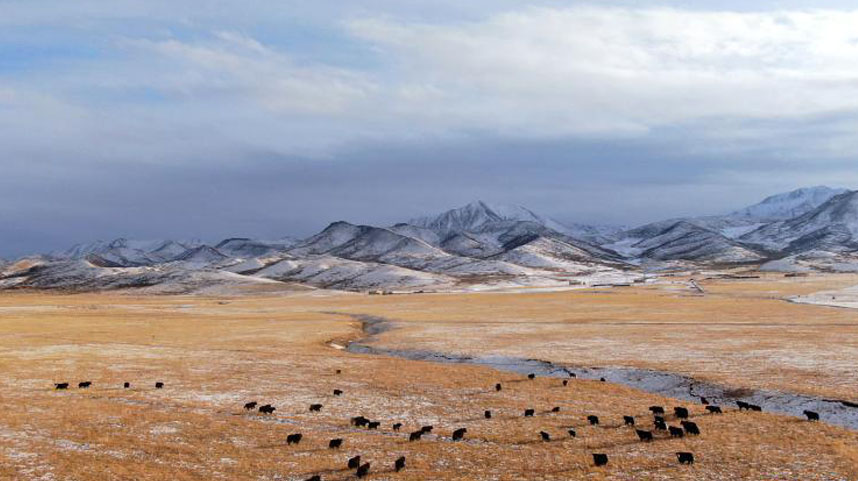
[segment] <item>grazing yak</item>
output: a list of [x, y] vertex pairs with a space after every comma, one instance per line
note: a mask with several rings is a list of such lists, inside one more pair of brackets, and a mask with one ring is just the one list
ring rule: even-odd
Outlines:
[[164, 383], [162, 382], [156, 382], [155, 384], [155, 388], [158, 389], [162, 389], [164, 387]]
[[807, 410], [803, 410], [803, 414], [807, 417], [808, 421], [819, 421], [820, 418], [818, 413], [813, 411]]
[[600, 380], [600, 382], [606, 382], [606, 379], [603, 377], [601, 377]]
[[66, 382], [64, 383], [55, 383], [55, 389], [58, 390], [64, 390], [68, 389], [69, 385], [70, 384]]
[[570, 429], [567, 431], [570, 436], [570, 437], [575, 438], [577, 434], [575, 430], [574, 429]]
[[342, 370], [340, 369], [336, 369], [335, 373], [337, 374], [341, 374]]
[[533, 373], [531, 373], [527, 375], [527, 377], [530, 381], [531, 380], [535, 379], [536, 375]]
[[377, 430], [380, 426], [381, 423], [377, 421], [373, 421], [375, 422], [370, 422], [367, 424], [367, 428], [370, 430]]
[[664, 420], [662, 419], [656, 419], [654, 422], [654, 429], [663, 431], [667, 430], [667, 426]]
[[689, 465], [694, 463], [694, 457], [692, 453], [688, 452], [677, 452], [676, 455], [680, 464], [689, 464]]
[[358, 478], [362, 478], [368, 475], [370, 470], [370, 463], [366, 463], [357, 468], [356, 475]]
[[465, 434], [468, 430], [465, 428], [459, 428], [453, 432], [452, 437], [453, 441], [459, 441], [463, 439]]
[[394, 471], [397, 472], [401, 471], [405, 467], [406, 463], [406, 459], [405, 456], [401, 456], [395, 460], [394, 467]]
[[492, 417], [492, 413], [490, 410], [486, 410], [485, 412], [484, 410], [484, 418], [487, 419], [491, 419]]
[[524, 412], [524, 417], [533, 417], [535, 413], [535, 410], [533, 409], [526, 409]]
[[634, 426], [635, 424], [635, 418], [632, 416], [623, 416], [624, 424], [624, 425], [629, 426]]
[[640, 441], [644, 442], [648, 442], [653, 440], [653, 435], [651, 431], [647, 431], [638, 429], [636, 429], [636, 433], [640, 440]]
[[743, 401], [736, 401], [736, 405], [737, 405], [740, 411], [743, 410], [750, 410], [750, 405], [747, 403]]
[[300, 433], [294, 433], [296, 434], [292, 434], [288, 435], [286, 440], [287, 444], [288, 445], [297, 444], [295, 445], [300, 444], [301, 441], [303, 437], [304, 436]]
[[700, 435], [699, 429], [696, 423], [689, 421], [682, 421], [681, 424], [687, 434], [692, 435]]
[[551, 409], [552, 414], [553, 413], [557, 413], [560, 412], [560, 407], [558, 406], [556, 406]]
[[433, 431], [434, 427], [435, 426], [430, 425], [426, 425], [421, 428], [421, 431], [425, 434], [431, 433]]
[[703, 396], [700, 396], [700, 401], [702, 405], [709, 405], [709, 402], [707, 398]]
[[402, 423], [397, 422], [392, 425], [392, 428], [393, 430], [398, 432], [402, 426]]
[[131, 387], [130, 382], [124, 382], [123, 384], [123, 388], [126, 389], [130, 388]]
[[722, 414], [722, 410], [721, 410], [720, 406], [708, 405], [705, 408], [707, 412], [714, 414]]
[[495, 390], [498, 392], [502, 390], [502, 385], [499, 383], [498, 382], [495, 386]]
[[599, 420], [598, 416], [593, 415], [589, 415], [588, 417], [587, 415], [587, 419], [591, 426], [592, 425], [597, 425], [599, 424]]
[[351, 424], [358, 427], [362, 427], [367, 425], [370, 421], [366, 418], [363, 416], [359, 416], [351, 418]]
[[409, 442], [417, 441], [421, 439], [423, 432], [422, 430], [418, 430], [411, 433], [410, 432], [409, 438]]
[[344, 439], [338, 438], [336, 439], [331, 439], [329, 442], [328, 448], [331, 449], [338, 449], [342, 446], [343, 440]]
[[542, 441], [549, 442], [550, 440], [550, 434], [544, 431], [540, 431], [540, 434]]
[[650, 406], [648, 409], [655, 415], [664, 415], [665, 413], [664, 408], [661, 406]]
[[245, 404], [244, 405], [244, 409], [248, 411], [252, 410], [256, 408], [258, 404], [256, 401], [252, 401]]
[[323, 405], [321, 404], [311, 404], [309, 407], [309, 411], [312, 412], [320, 412], [322, 409]]
[[762, 407], [758, 405], [750, 404], [749, 403], [749, 407], [751, 411], [760, 412], [762, 412]]
[[84, 389], [89, 388], [92, 384], [92, 382], [90, 381], [86, 381], [84, 382], [79, 382], [78, 384], [78, 388]]
[[563, 386], [567, 386], [568, 384], [568, 380], [563, 380], [562, 383]]
[[355, 469], [359, 467], [360, 465], [361, 457], [362, 456], [358, 455], [351, 458], [347, 461], [347, 465], [348, 469]]
[[608, 464], [608, 458], [607, 454], [599, 453], [594, 453], [592, 454], [595, 466], [599, 467], [604, 466]]
[[260, 406], [258, 409], [259, 412], [265, 414], [271, 414], [277, 409], [269, 404], [265, 404], [267, 405]]
[[675, 416], [679, 419], [686, 419], [689, 417], [689, 413], [687, 409], [684, 407], [674, 407], [674, 412]]
[[341, 396], [343, 393], [343, 391], [339, 389], [334, 389], [333, 391], [333, 395], [336, 396]]
[[680, 438], [684, 437], [684, 431], [682, 428], [671, 426], [669, 426], [669, 430], [670, 436], [676, 438]]

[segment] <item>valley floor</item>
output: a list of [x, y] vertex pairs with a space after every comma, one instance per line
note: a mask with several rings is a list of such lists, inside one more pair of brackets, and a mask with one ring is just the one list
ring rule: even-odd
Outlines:
[[[394, 321], [394, 329], [372, 336], [371, 345], [384, 348], [535, 358], [585, 366], [625, 365], [677, 372], [741, 389], [771, 389], [852, 400], [858, 379], [858, 314], [851, 310], [785, 302], [783, 298], [858, 284], [857, 276], [816, 276], [788, 279], [772, 274], [759, 279], [700, 281], [707, 294], [694, 294], [681, 278], [647, 286], [555, 292], [369, 296], [323, 292], [234, 297], [200, 297], [0, 293], [0, 479], [29, 480], [303, 480], [317, 473], [325, 480], [355, 479], [345, 460], [359, 454], [372, 465], [370, 480], [753, 479], [848, 480], [858, 477], [858, 432], [777, 414], [739, 412], [726, 406], [724, 415], [707, 415], [699, 404], [665, 398], [620, 385], [576, 378], [563, 388], [558, 378], [527, 378], [487, 367], [432, 363], [354, 353], [334, 348], [364, 336], [360, 324], [346, 314], [379, 315]], [[653, 443], [639, 443], [632, 428], [622, 427], [622, 415], [635, 415], [641, 429], [652, 429], [648, 405], [688, 406], [703, 435], [673, 440], [658, 432]], [[242, 405], [251, 399], [278, 407], [273, 416], [243, 411]], [[354, 427], [347, 420], [360, 414], [383, 423], [377, 432]], [[408, 433], [430, 423], [436, 429], [420, 442], [408, 443]], [[608, 453], [611, 463], [602, 469], [592, 466], [592, 452]], [[680, 467], [674, 452], [694, 452], [697, 463]], [[461, 426], [469, 429], [464, 442], [452, 442], [450, 433]], [[400, 473], [392, 473], [393, 460], [404, 455], [409, 466]], [[304, 433], [301, 445], [286, 446], [286, 434]], [[331, 438], [345, 439], [339, 452], [326, 449]], [[72, 382], [69, 391], [55, 391], [53, 382]], [[601, 417], [600, 427], [586, 424], [590, 413]], [[312, 402], [325, 405], [320, 413], [307, 412]], [[526, 407], [537, 410], [533, 419], [520, 416]], [[93, 381], [90, 389], [77, 389], [77, 381]], [[541, 442], [539, 431], [548, 431], [553, 441]], [[390, 430], [393, 422], [405, 424], [400, 434]], [[493, 410], [493, 420], [483, 419], [485, 409]]]

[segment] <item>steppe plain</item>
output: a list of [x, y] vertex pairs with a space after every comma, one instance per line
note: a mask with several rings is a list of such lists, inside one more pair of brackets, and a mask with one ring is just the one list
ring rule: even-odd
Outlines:
[[[139, 296], [129, 293], [69, 294], [54, 292], [7, 292], [0, 294], [0, 480], [303, 480], [317, 474], [326, 480], [355, 479], [344, 462], [357, 453], [372, 464], [370, 480], [564, 480], [569, 479], [858, 480], [858, 431], [777, 414], [740, 412], [725, 405], [724, 415], [707, 415], [698, 403], [665, 398], [618, 384], [575, 378], [564, 388], [558, 378], [527, 378], [483, 366], [442, 364], [352, 352], [336, 348], [366, 337], [354, 315], [373, 315], [389, 320], [391, 329], [371, 337], [371, 345], [378, 348], [534, 358], [574, 366], [629, 366], [678, 373], [740, 390], [766, 389], [858, 401], [858, 310], [789, 302], [789, 298], [858, 285], [856, 275], [816, 274], [798, 279], [764, 273], [760, 278], [699, 280], [706, 294], [689, 289], [685, 278], [662, 278], [659, 282], [640, 286], [568, 290], [396, 295], [381, 296], [323, 291], [245, 292], [230, 296]], [[642, 429], [652, 428], [648, 405], [687, 406], [703, 433], [699, 436], [640, 443], [631, 428], [623, 427], [622, 415], [635, 415]], [[271, 404], [278, 410], [270, 417], [241, 409], [247, 400]], [[383, 423], [377, 432], [351, 426], [348, 419], [359, 414]], [[408, 433], [426, 424], [435, 425], [434, 434], [409, 444]], [[676, 463], [675, 451], [693, 451], [697, 463], [687, 467]], [[607, 467], [593, 467], [591, 453], [607, 453], [611, 461]], [[451, 442], [449, 433], [463, 426], [469, 430], [464, 442]], [[286, 434], [304, 433], [301, 445], [286, 446]], [[393, 473], [393, 460], [406, 455], [407, 469]], [[340, 451], [326, 449], [331, 438], [345, 439]], [[53, 390], [56, 382], [72, 382], [69, 391]], [[602, 425], [588, 426], [588, 414], [599, 415]], [[320, 413], [307, 412], [312, 402], [325, 405]], [[520, 416], [526, 407], [537, 410], [533, 419]], [[389, 429], [394, 421], [405, 424], [400, 434]], [[77, 389], [77, 381], [93, 381], [90, 389]], [[539, 431], [551, 433], [551, 442], [540, 441]], [[482, 419], [485, 409], [493, 410], [493, 420]], [[165, 389], [154, 390], [155, 381], [165, 382]]]

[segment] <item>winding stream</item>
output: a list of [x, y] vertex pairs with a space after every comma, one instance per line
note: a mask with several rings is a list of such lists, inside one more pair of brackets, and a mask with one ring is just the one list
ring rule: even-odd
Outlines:
[[358, 314], [328, 313], [347, 316], [360, 322], [366, 336], [348, 344], [347, 350], [354, 353], [390, 356], [412, 360], [485, 366], [502, 371], [524, 375], [530, 373], [542, 376], [567, 378], [572, 373], [583, 379], [596, 379], [604, 378], [609, 382], [626, 385], [644, 391], [672, 398], [698, 402], [700, 396], [706, 397], [712, 404], [733, 407], [738, 400], [761, 406], [765, 411], [785, 414], [804, 418], [803, 411], [810, 410], [819, 413], [822, 421], [858, 431], [858, 404], [849, 401], [826, 399], [788, 392], [768, 390], [744, 390], [747, 394], [737, 395], [735, 389], [712, 383], [698, 381], [688, 376], [662, 371], [625, 367], [590, 367], [561, 364], [535, 359], [527, 359], [503, 356], [474, 356], [452, 355], [433, 351], [389, 349], [373, 346], [377, 335], [394, 328], [396, 321], [376, 316]]

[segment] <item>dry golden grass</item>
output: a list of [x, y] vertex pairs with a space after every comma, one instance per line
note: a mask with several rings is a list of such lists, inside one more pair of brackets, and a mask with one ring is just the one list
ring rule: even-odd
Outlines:
[[[764, 335], [752, 316], [776, 323], [801, 313], [802, 327], [847, 323], [852, 312], [762, 300], [798, 289], [819, 290], [848, 279], [835, 278], [791, 284], [724, 283], [711, 285], [709, 297], [691, 297], [661, 288], [618, 290], [608, 294], [588, 293], [380, 296], [301, 294], [278, 297], [208, 298], [99, 295], [1, 294], [0, 304], [0, 480], [302, 480], [317, 472], [329, 481], [355, 478], [343, 469], [347, 458], [358, 453], [373, 464], [373, 480], [755, 479], [847, 480], [858, 477], [858, 435], [852, 431], [770, 414], [728, 412], [722, 416], [702, 415], [702, 408], [610, 384], [575, 379], [564, 389], [557, 379], [528, 380], [482, 367], [443, 365], [352, 354], [327, 347], [330, 341], [344, 342], [359, 335], [359, 324], [330, 312], [377, 314], [405, 321], [404, 327], [379, 336], [382, 344], [487, 352], [494, 349], [561, 361], [585, 343], [594, 363], [625, 362], [618, 347], [600, 352], [616, 357], [596, 359], [594, 334], [637, 350], [639, 335], [661, 340], [666, 351], [687, 342], [707, 342], [715, 365], [731, 361], [731, 349], [714, 350], [717, 338]], [[621, 427], [623, 414], [636, 414], [644, 427], [650, 425], [647, 405], [687, 405], [704, 434], [698, 438], [638, 443], [632, 429]], [[808, 328], [805, 336], [793, 336], [783, 325], [765, 339], [753, 340], [779, 349], [798, 338], [821, 349], [823, 338], [803, 339], [823, 329]], [[382, 429], [374, 433], [349, 426], [348, 419], [359, 414], [382, 421]], [[274, 416], [245, 413], [240, 406], [251, 399], [277, 406]], [[417, 443], [407, 443], [407, 433], [425, 424], [435, 425], [437, 435]], [[53, 382], [93, 380], [91, 390], [53, 391]], [[676, 464], [675, 451], [694, 451], [698, 463], [691, 467]], [[608, 468], [593, 468], [590, 453], [605, 452], [612, 458]], [[629, 363], [650, 362], [679, 367], [683, 359], [645, 360], [627, 354]], [[467, 442], [455, 443], [446, 438], [457, 427], [468, 427]], [[403, 473], [390, 473], [394, 458], [405, 454], [409, 466]], [[286, 434], [301, 431], [306, 437], [300, 446], [285, 446]], [[696, 324], [717, 323], [726, 330], [718, 337]], [[329, 438], [346, 439], [339, 453], [326, 449]], [[766, 304], [741, 323], [741, 311], [761, 302]], [[603, 426], [586, 426], [586, 414], [599, 414]], [[321, 413], [309, 414], [307, 406], [317, 401], [326, 405]], [[521, 412], [530, 406], [539, 412], [535, 418], [522, 419]], [[401, 434], [391, 433], [390, 425], [398, 420], [406, 424]], [[539, 430], [551, 432], [554, 442], [539, 441]], [[791, 385], [815, 391], [798, 376]], [[727, 379], [742, 386], [744, 377], [733, 372]], [[483, 409], [492, 409], [496, 419], [482, 420]], [[579, 432], [575, 440], [563, 435], [572, 426]], [[506, 388], [499, 394], [491, 388], [500, 379]], [[346, 391], [341, 399], [330, 395], [335, 387]], [[837, 346], [828, 348], [832, 359], [840, 356]], [[162, 391], [152, 386], [159, 379], [167, 384]], [[132, 390], [121, 389], [122, 381], [132, 381]], [[560, 405], [558, 415], [544, 412]], [[842, 339], [847, 327], [836, 327]]]

